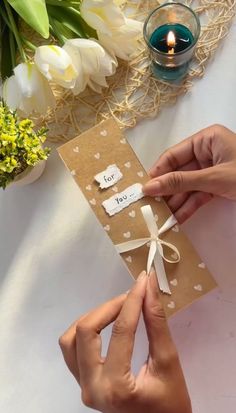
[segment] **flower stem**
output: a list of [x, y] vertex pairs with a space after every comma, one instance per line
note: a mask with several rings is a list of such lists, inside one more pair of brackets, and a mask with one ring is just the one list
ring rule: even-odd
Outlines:
[[12, 31], [9, 31], [9, 36], [10, 50], [12, 65], [13, 69], [16, 65], [16, 57], [15, 44], [15, 40], [14, 35]]
[[4, 21], [10, 30], [11, 30], [11, 26], [8, 20], [7, 16], [3, 7], [0, 7], [0, 13]]
[[16, 24], [11, 8], [6, 0], [3, 0], [11, 27], [11, 29], [15, 37], [16, 42], [19, 50], [19, 52], [23, 61], [26, 62], [27, 60], [26, 56], [24, 52], [20, 38], [20, 37]]
[[50, 30], [54, 36], [58, 39], [59, 43], [61, 46], [64, 45], [65, 41], [67, 40], [60, 32], [57, 27], [57, 21], [55, 20], [50, 16], [49, 15], [50, 29]]
[[30, 49], [34, 51], [35, 51], [37, 47], [22, 35], [20, 35], [22, 42]]

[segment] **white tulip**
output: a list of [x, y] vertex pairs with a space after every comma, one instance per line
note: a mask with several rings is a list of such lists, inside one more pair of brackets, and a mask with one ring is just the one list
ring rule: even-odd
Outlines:
[[[88, 84], [96, 91], [101, 91], [101, 86], [108, 86], [107, 85], [105, 77], [114, 74], [118, 64], [116, 58], [108, 53], [97, 41], [86, 39], [72, 39], [66, 41], [63, 48], [71, 58], [73, 64], [77, 71], [78, 75], [75, 86], [72, 91], [76, 95], [82, 92]], [[100, 86], [96, 86], [97, 83]]]
[[97, 74], [93, 74], [89, 79], [88, 84], [91, 88], [92, 89], [99, 93], [101, 93], [103, 87], [107, 87], [108, 85], [106, 80], [106, 76], [110, 76], [114, 74], [118, 65], [118, 63], [114, 55], [109, 53], [103, 48], [100, 46], [102, 48], [103, 52], [103, 53], [100, 60], [100, 66], [99, 70]]
[[80, 12], [82, 17], [87, 23], [89, 25], [93, 28], [105, 34], [111, 34], [112, 29], [122, 26], [125, 22], [125, 17], [121, 10], [114, 0], [83, 0], [80, 7]]
[[41, 114], [45, 114], [48, 108], [49, 107], [55, 107], [55, 99], [49, 84], [42, 74], [40, 73], [35, 65], [31, 63], [22, 63], [14, 68], [14, 75], [7, 79], [4, 83], [2, 92], [3, 98], [6, 103], [12, 110], [19, 109], [27, 115], [34, 111]]
[[50, 81], [52, 80], [59, 85], [63, 86], [65, 88], [73, 88], [78, 74], [72, 62], [70, 57], [63, 48], [53, 45], [45, 45], [37, 48], [35, 53], [34, 60], [40, 72]]
[[126, 18], [125, 20], [125, 24], [119, 28], [113, 30], [110, 36], [106, 35], [102, 32], [98, 32], [98, 38], [101, 45], [105, 47], [110, 53], [114, 53], [118, 57], [124, 60], [131, 60], [138, 48], [139, 44], [138, 40], [140, 39], [142, 35], [143, 23], [135, 20]]

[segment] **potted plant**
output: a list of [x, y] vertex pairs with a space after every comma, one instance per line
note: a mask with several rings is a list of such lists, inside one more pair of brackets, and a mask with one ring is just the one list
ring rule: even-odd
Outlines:
[[5, 105], [1, 101], [0, 106], [0, 185], [4, 190], [11, 182], [15, 185], [25, 185], [34, 182], [43, 172], [45, 166], [45, 162], [49, 155], [50, 149], [41, 147], [43, 143], [46, 139], [46, 129], [42, 128], [35, 132], [33, 122], [29, 119], [20, 119], [16, 112], [12, 111]]

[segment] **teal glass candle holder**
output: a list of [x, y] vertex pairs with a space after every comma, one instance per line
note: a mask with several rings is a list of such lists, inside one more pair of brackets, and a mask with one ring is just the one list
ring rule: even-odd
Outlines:
[[144, 38], [150, 51], [151, 59], [151, 65], [153, 73], [156, 77], [165, 81], [172, 82], [180, 81], [186, 76], [200, 33], [200, 22], [198, 17], [191, 8], [181, 3], [173, 2], [169, 2], [158, 7], [149, 14], [144, 24]]

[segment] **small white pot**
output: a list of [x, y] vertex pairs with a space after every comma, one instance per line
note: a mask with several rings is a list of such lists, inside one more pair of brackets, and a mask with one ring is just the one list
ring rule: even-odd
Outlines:
[[7, 186], [24, 186], [32, 183], [36, 181], [42, 174], [44, 170], [46, 165], [46, 161], [45, 160], [40, 162], [33, 167], [29, 167], [24, 170], [26, 171], [24, 171], [15, 177], [14, 181], [9, 185]]

